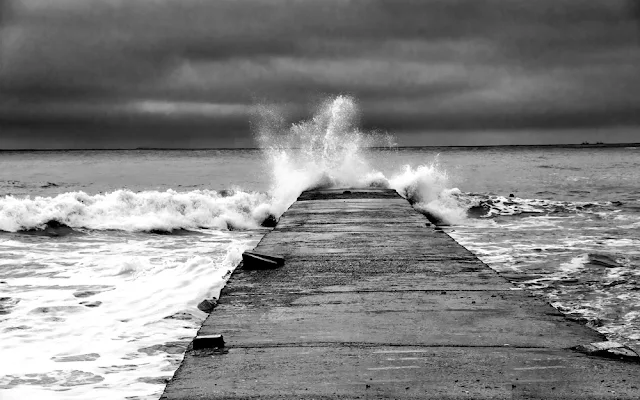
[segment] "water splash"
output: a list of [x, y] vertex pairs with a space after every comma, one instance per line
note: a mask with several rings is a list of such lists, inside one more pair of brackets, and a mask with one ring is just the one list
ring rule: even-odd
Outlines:
[[367, 157], [365, 149], [377, 146], [394, 147], [393, 137], [375, 132], [363, 132], [357, 127], [358, 113], [357, 104], [353, 98], [346, 96], [338, 96], [322, 102], [316, 112], [310, 119], [293, 124], [287, 127], [282, 116], [275, 110], [266, 106], [260, 107], [258, 128], [256, 133], [257, 139], [272, 166], [272, 185], [271, 192], [274, 198], [273, 213], [280, 215], [304, 190], [324, 188], [355, 187], [387, 187], [388, 183], [383, 174], [373, 168]]
[[273, 108], [261, 107], [257, 135], [257, 139], [272, 165], [273, 177], [272, 193], [274, 198], [271, 211], [278, 216], [305, 190], [325, 188], [367, 187], [393, 188], [410, 201], [420, 211], [433, 216], [442, 222], [457, 223], [465, 219], [465, 210], [455, 195], [460, 192], [456, 189], [449, 189], [448, 176], [436, 162], [414, 168], [405, 165], [404, 170], [388, 178], [373, 165], [369, 148], [374, 147], [396, 148], [395, 137], [377, 132], [366, 132], [359, 129], [357, 123], [359, 113], [356, 101], [349, 96], [338, 96], [324, 101], [311, 119], [286, 127], [284, 118]]
[[465, 197], [460, 196], [460, 191], [456, 188], [450, 188], [448, 175], [445, 170], [440, 167], [437, 160], [429, 164], [420, 166], [414, 169], [407, 165], [402, 173], [393, 176], [390, 180], [390, 187], [394, 189], [409, 201], [416, 209], [424, 214], [433, 222], [440, 224], [459, 224], [467, 220], [467, 211], [468, 204], [465, 204]]

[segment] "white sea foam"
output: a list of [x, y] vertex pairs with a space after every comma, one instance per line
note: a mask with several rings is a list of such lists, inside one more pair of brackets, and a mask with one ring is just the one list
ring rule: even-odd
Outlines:
[[415, 169], [410, 166], [405, 166], [404, 171], [394, 176], [389, 180], [390, 186], [410, 201], [416, 209], [433, 216], [438, 220], [450, 224], [458, 224], [466, 221], [466, 209], [463, 198], [459, 196], [461, 192], [456, 188], [449, 188], [449, 180], [445, 170], [440, 168], [437, 160], [429, 164], [419, 166]]
[[366, 187], [393, 188], [412, 202], [416, 208], [450, 224], [459, 223], [465, 219], [466, 204], [457, 189], [450, 187], [446, 172], [433, 160], [417, 167], [407, 166], [388, 177], [372, 166], [370, 147], [395, 147], [393, 136], [377, 132], [364, 132], [357, 127], [358, 111], [356, 102], [348, 96], [337, 96], [322, 103], [310, 119], [287, 126], [281, 116], [269, 107], [259, 107], [261, 117], [256, 125], [256, 137], [268, 161], [272, 174], [269, 193], [241, 191], [219, 192], [211, 190], [198, 190], [183, 192], [173, 190], [135, 192], [125, 189], [93, 195], [81, 191], [64, 193], [53, 197], [22, 197], [6, 196], [0, 199], [0, 230], [12, 232], [23, 230], [44, 228], [46, 223], [53, 220], [75, 228], [106, 230], [142, 231], [209, 228], [218, 229], [250, 229], [258, 227], [270, 214], [278, 218], [304, 190], [321, 188]]
[[257, 243], [258, 235], [254, 233], [205, 231], [196, 236], [153, 236], [113, 232], [101, 232], [76, 238], [72, 241], [39, 240], [21, 245], [31, 250], [15, 252], [18, 246], [3, 241], [0, 246], [0, 269], [6, 282], [2, 284], [3, 295], [18, 299], [3, 320], [0, 336], [0, 390], [2, 399], [42, 398], [67, 399], [118, 399], [134, 396], [146, 399], [158, 398], [164, 379], [171, 376], [181, 358], [185, 348], [206, 315], [195, 307], [202, 299], [216, 297], [233, 267], [239, 262], [241, 252]]
[[53, 197], [20, 198], [11, 196], [0, 198], [0, 230], [13, 232], [26, 229], [41, 228], [49, 221], [54, 220], [72, 227], [104, 230], [109, 229], [129, 231], [139, 231], [210, 228], [257, 228], [271, 211], [269, 195], [261, 193], [236, 191], [229, 194], [206, 190], [199, 190], [187, 192], [178, 192], [171, 190], [163, 192], [153, 191], [133, 192], [129, 190], [117, 190], [106, 194], [89, 195], [83, 192], [66, 193]]
[[[636, 290], [640, 271], [637, 267], [640, 256], [637, 250], [640, 243], [636, 231], [629, 227], [611, 225], [615, 211], [610, 203], [575, 203], [514, 199], [516, 203], [537, 203], [544, 215], [535, 214], [512, 218], [498, 218], [495, 225], [478, 229], [468, 226], [457, 227], [449, 232], [452, 237], [479, 256], [485, 263], [500, 272], [514, 273], [520, 277], [514, 283], [544, 296], [557, 308], [575, 318], [580, 318], [611, 338], [635, 346], [639, 345], [628, 340], [638, 338], [640, 293]], [[594, 212], [599, 206], [608, 211]], [[554, 210], [565, 210], [556, 214]]]

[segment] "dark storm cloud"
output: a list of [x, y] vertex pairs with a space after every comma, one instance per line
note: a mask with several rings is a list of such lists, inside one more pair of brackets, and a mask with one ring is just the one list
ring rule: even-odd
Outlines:
[[1, 27], [3, 23], [7, 17], [8, 11], [8, 1], [6, 0], [0, 0], [0, 25]]
[[220, 131], [246, 132], [254, 99], [266, 99], [289, 105], [294, 115], [303, 115], [302, 105], [324, 95], [350, 93], [361, 102], [364, 124], [392, 130], [562, 128], [640, 125], [640, 78], [636, 68], [640, 61], [638, 0], [348, 0], [220, 0], [216, 1], [194, 0], [55, 0], [5, 0], [0, 3], [0, 128], [43, 130], [56, 126], [56, 131], [110, 129], [172, 137], [182, 126], [203, 132], [208, 123], [212, 125], [211, 146]]
[[638, 32], [637, 30], [638, 38], [638, 42], [640, 46], [640, 0], [629, 0], [630, 6], [629, 4], [631, 14], [636, 21]]

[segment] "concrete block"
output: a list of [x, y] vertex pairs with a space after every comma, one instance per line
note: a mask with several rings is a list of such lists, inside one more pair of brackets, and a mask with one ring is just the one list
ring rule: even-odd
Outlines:
[[602, 342], [596, 342], [584, 345], [579, 345], [572, 348], [573, 350], [590, 355], [595, 356], [610, 358], [620, 359], [628, 361], [640, 362], [640, 356], [632, 349], [620, 343], [609, 341]]
[[193, 339], [193, 350], [205, 349], [218, 348], [224, 347], [225, 343], [222, 335], [217, 334], [213, 335], [200, 335]]
[[242, 256], [243, 258], [243, 265], [245, 269], [271, 269], [280, 267], [284, 265], [284, 258], [279, 256], [269, 255], [265, 253], [261, 253], [253, 251], [245, 251]]

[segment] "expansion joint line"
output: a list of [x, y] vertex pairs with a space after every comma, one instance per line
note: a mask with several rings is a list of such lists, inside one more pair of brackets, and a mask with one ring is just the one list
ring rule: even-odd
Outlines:
[[404, 289], [396, 290], [356, 290], [334, 291], [296, 292], [298, 291], [276, 292], [253, 292], [250, 294], [226, 293], [220, 298], [227, 297], [265, 296], [305, 295], [311, 296], [325, 294], [336, 294], [334, 295], [352, 293], [390, 293], [413, 292], [420, 292], [431, 293], [444, 292], [448, 293], [467, 292], [513, 292], [513, 289], [445, 289], [410, 289], [402, 290]]
[[429, 345], [421, 344], [397, 344], [389, 343], [385, 344], [379, 343], [347, 342], [325, 342], [303, 343], [290, 342], [288, 343], [252, 344], [234, 345], [229, 346], [230, 349], [257, 349], [280, 348], [294, 347], [295, 348], [316, 348], [339, 347], [372, 348], [398, 348], [427, 349], [431, 348], [435, 349], [448, 348], [501, 349], [537, 349], [560, 350], [570, 350], [565, 348], [552, 348], [544, 346], [527, 346], [505, 345], [483, 345], [443, 344], [433, 344]]

